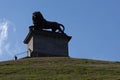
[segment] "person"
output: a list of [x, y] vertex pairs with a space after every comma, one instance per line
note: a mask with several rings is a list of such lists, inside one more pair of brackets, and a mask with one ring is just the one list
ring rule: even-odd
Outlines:
[[17, 56], [15, 54], [14, 59], [15, 60], [17, 60]]

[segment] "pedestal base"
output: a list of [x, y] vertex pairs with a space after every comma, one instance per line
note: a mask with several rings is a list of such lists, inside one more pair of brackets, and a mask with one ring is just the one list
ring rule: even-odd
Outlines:
[[35, 30], [31, 30], [28, 34], [24, 41], [25, 45], [26, 43], [28, 48], [28, 53], [27, 53], [29, 57], [39, 57], [52, 56], [56, 56], [58, 57], [63, 56], [67, 57], [65, 56], [69, 56], [68, 51], [68, 43], [71, 38], [71, 37], [64, 34], [51, 32], [52, 31], [45, 31]]

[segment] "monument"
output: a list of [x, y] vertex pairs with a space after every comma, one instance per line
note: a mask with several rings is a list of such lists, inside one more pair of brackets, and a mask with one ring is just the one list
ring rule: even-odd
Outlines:
[[[27, 44], [27, 52], [28, 50], [27, 55], [29, 57], [43, 57], [54, 56], [61, 57], [59, 56], [63, 57], [67, 57], [69, 56], [68, 47], [68, 42], [70, 41], [71, 37], [71, 36], [66, 35], [66, 33], [64, 31], [65, 29], [63, 25], [59, 23], [55, 22], [47, 21], [40, 12], [34, 12], [32, 16], [33, 24], [34, 25], [29, 27], [29, 32], [24, 41], [25, 44]], [[50, 28], [51, 30], [51, 31], [49, 30]]]

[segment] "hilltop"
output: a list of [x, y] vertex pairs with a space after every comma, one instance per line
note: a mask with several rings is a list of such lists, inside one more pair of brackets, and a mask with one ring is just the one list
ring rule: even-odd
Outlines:
[[0, 80], [120, 80], [120, 63], [118, 62], [113, 62], [103, 61], [95, 60], [83, 59], [79, 59], [63, 57], [40, 57], [38, 58], [28, 58], [15, 61], [12, 61], [0, 62]]

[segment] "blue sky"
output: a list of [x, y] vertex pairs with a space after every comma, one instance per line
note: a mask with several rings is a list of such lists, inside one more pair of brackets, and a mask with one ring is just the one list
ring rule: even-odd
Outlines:
[[[99, 60], [120, 61], [120, 9], [120, 0], [11, 0], [13, 1], [7, 0], [0, 0], [0, 61], [9, 60], [13, 59], [13, 56], [18, 53], [20, 53], [26, 51], [26, 46], [23, 42], [28, 32], [28, 27], [33, 24], [32, 23], [32, 19], [31, 19], [33, 11], [41, 11], [43, 15], [47, 20], [52, 21], [56, 21], [65, 25], [65, 31], [68, 35], [72, 36], [72, 38], [69, 44], [69, 53], [70, 57], [77, 58], [97, 59]], [[21, 55], [24, 56], [26, 55]]]

